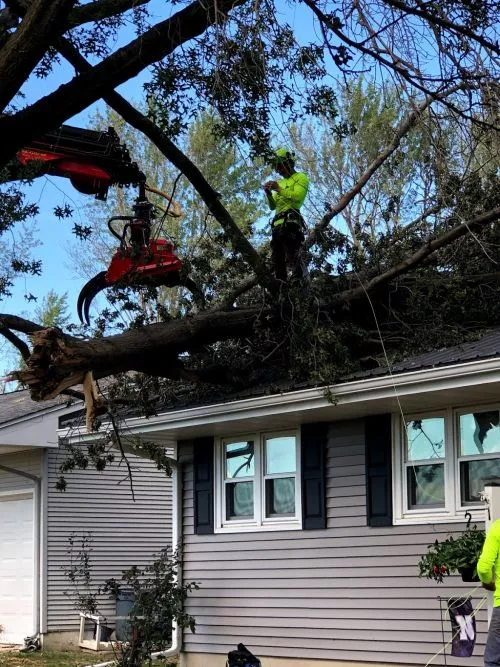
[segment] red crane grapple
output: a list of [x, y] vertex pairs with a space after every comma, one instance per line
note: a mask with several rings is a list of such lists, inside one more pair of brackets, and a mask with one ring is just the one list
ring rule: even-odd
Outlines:
[[158, 239], [150, 242], [148, 246], [144, 246], [139, 249], [139, 254], [134, 256], [132, 247], [119, 248], [114, 254], [105, 275], [106, 285], [113, 285], [129, 277], [133, 282], [139, 280], [143, 282], [150, 278], [153, 284], [156, 277], [163, 276], [167, 272], [180, 271], [183, 262], [173, 253], [173, 244], [163, 239]]
[[[183, 263], [174, 253], [173, 244], [164, 239], [150, 239], [152, 222], [154, 217], [152, 204], [146, 199], [144, 184], [141, 184], [139, 196], [134, 204], [134, 216], [115, 216], [108, 221], [108, 226], [111, 232], [120, 242], [119, 248], [115, 251], [108, 269], [97, 274], [83, 287], [78, 298], [77, 309], [80, 320], [89, 324], [89, 311], [92, 300], [101, 291], [111, 286], [126, 287], [155, 287], [164, 286], [168, 287], [183, 286], [190, 290], [198, 302], [203, 302], [203, 295], [192, 279], [180, 273]], [[118, 232], [114, 227], [115, 220], [125, 222], [122, 231]]]

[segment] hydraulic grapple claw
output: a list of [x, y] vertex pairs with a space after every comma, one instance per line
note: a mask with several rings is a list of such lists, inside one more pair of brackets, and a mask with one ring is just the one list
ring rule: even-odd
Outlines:
[[[108, 287], [117, 286], [126, 288], [155, 287], [163, 286], [172, 287], [183, 285], [192, 292], [194, 300], [198, 305], [203, 304], [203, 295], [194, 282], [187, 276], [182, 275], [183, 262], [175, 255], [173, 244], [165, 239], [151, 238], [151, 226], [154, 215], [153, 206], [145, 196], [145, 185], [142, 183], [134, 208], [134, 216], [115, 216], [108, 221], [108, 226], [113, 235], [119, 240], [120, 244], [113, 255], [108, 269], [98, 274], [84, 286], [78, 298], [77, 307], [79, 318], [89, 324], [89, 309], [92, 301], [96, 294]], [[124, 223], [121, 232], [114, 227], [115, 220]]]
[[77, 303], [77, 310], [79, 318], [82, 323], [90, 324], [89, 315], [90, 306], [95, 296], [101, 291], [105, 289], [109, 286], [106, 280], [106, 271], [101, 271], [87, 282], [82, 289], [79, 295]]

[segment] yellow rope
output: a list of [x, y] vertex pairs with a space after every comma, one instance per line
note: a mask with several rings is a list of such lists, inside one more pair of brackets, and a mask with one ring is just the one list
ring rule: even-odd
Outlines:
[[165, 212], [168, 212], [169, 216], [177, 218], [182, 216], [182, 212], [180, 206], [171, 196], [164, 192], [154, 187], [150, 186], [146, 184], [145, 189], [166, 199], [170, 202], [168, 209], [166, 209], [158, 205], [158, 208]]

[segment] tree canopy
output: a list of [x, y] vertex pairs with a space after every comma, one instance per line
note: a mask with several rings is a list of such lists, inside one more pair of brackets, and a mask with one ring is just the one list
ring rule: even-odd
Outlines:
[[[231, 391], [254, 385], [268, 385], [286, 379], [327, 384], [356, 371], [437, 345], [453, 344], [499, 324], [498, 285], [500, 196], [499, 179], [499, 3], [487, 0], [347, 0], [339, 4], [329, 0], [166, 2], [160, 16], [150, 0], [7, 0], [0, 14], [0, 165], [2, 177], [0, 233], [32, 217], [35, 207], [16, 181], [37, 178], [41, 170], [20, 168], [16, 151], [101, 99], [157, 151], [155, 179], [162, 176], [161, 159], [170, 184], [180, 176], [185, 215], [176, 231], [189, 268], [204, 293], [204, 305], [184, 293], [174, 312], [156, 290], [147, 291], [148, 306], [121, 331], [108, 310], [97, 328], [70, 332], [6, 313], [0, 314], [1, 333], [22, 352], [27, 368], [15, 374], [37, 400], [52, 397], [78, 383], [91, 371], [95, 378], [115, 376], [123, 390], [131, 371], [139, 374], [132, 384], [173, 400], [179, 383], [196, 392]], [[285, 283], [276, 280], [270, 266], [264, 195], [258, 186], [271, 171], [271, 150], [282, 143], [294, 147], [299, 165], [313, 180], [307, 206], [307, 254], [310, 279]], [[37, 272], [36, 260], [15, 253], [2, 280], [6, 290], [13, 272]], [[144, 98], [135, 107], [115, 89], [142, 74]], [[33, 77], [45, 78], [48, 92], [35, 100], [28, 94]], [[51, 86], [65, 60], [75, 72], [68, 81]], [[29, 334], [29, 347], [17, 334]]]

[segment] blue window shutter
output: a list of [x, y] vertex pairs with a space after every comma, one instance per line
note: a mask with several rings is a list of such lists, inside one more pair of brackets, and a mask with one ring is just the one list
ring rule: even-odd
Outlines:
[[365, 421], [366, 492], [367, 512], [367, 524], [374, 527], [391, 526], [393, 518], [392, 513], [392, 461], [391, 414], [383, 414], [367, 417]]
[[193, 440], [194, 446], [194, 529], [196, 534], [210, 534], [214, 533], [214, 441], [213, 437], [206, 437]]
[[326, 461], [327, 423], [302, 424], [301, 431], [301, 459], [302, 509], [303, 529], [308, 530], [326, 528], [326, 489], [325, 477]]

